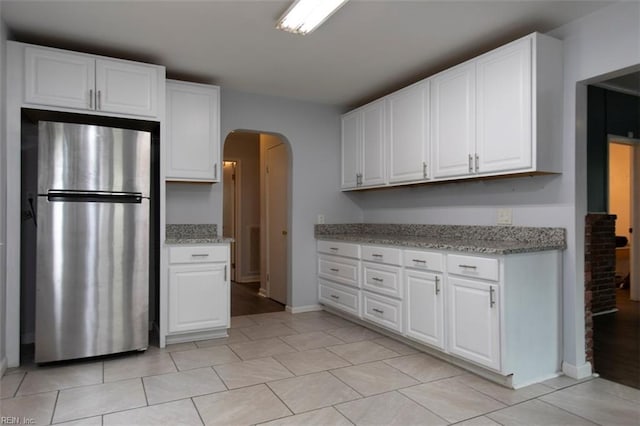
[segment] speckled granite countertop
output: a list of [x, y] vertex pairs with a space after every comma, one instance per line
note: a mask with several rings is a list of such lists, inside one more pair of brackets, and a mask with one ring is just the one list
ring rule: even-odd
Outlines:
[[491, 254], [507, 254], [554, 250], [564, 250], [566, 246], [565, 228], [496, 226], [431, 225], [371, 224], [333, 224], [331, 225], [315, 225], [315, 235], [316, 239], [351, 242], [365, 244], [376, 244], [429, 249], [445, 250]]
[[212, 244], [227, 243], [234, 242], [232, 238], [221, 237], [217, 235], [217, 225], [213, 224], [171, 224], [166, 226], [166, 235], [165, 244], [171, 244], [175, 245], [184, 244]]

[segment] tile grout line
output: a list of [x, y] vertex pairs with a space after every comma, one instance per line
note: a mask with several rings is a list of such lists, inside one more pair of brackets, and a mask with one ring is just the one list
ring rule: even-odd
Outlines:
[[15, 398], [17, 396], [18, 392], [20, 389], [26, 378], [27, 374], [27, 372], [25, 372], [22, 377], [19, 384], [16, 388], [11, 397], [11, 398]]
[[53, 408], [50, 419], [49, 424], [53, 424], [53, 419], [54, 421], [55, 414], [57, 407], [58, 402], [61, 391], [59, 390], [57, 390], [56, 398], [54, 403]]
[[204, 419], [203, 419], [201, 414], [193, 398], [195, 397], [190, 397], [191, 402], [196, 411], [197, 414], [203, 426], [204, 425], [205, 425]]
[[[538, 400], [542, 403], [547, 404], [558, 409], [571, 415], [573, 415], [596, 425], [601, 425], [601, 423], [599, 423], [594, 420], [589, 419], [585, 417], [580, 414], [575, 413], [563, 408], [556, 405], [551, 402], [546, 401], [538, 398], [535, 398]], [[565, 389], [567, 389], [566, 388], [555, 391], [558, 392]], [[544, 396], [551, 395], [549, 394], [545, 394], [547, 395], [542, 395]], [[572, 387], [574, 385], [572, 385], [568, 387]]]
[[150, 406], [146, 390], [146, 386], [145, 388], [143, 377], [139, 377], [143, 392], [145, 398], [146, 406]]

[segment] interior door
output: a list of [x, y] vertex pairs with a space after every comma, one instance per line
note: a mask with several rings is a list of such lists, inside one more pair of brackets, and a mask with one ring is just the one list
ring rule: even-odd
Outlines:
[[266, 204], [267, 210], [267, 268], [269, 297], [283, 304], [287, 304], [288, 275], [287, 271], [288, 261], [288, 211], [289, 202], [288, 198], [289, 180], [289, 157], [287, 147], [283, 144], [279, 144], [268, 149], [266, 162], [267, 166]]
[[630, 299], [636, 301], [640, 300], [640, 197], [639, 193], [640, 189], [640, 144], [636, 142], [633, 146], [633, 152], [631, 184], [631, 220], [632, 226], [631, 231], [630, 272]]

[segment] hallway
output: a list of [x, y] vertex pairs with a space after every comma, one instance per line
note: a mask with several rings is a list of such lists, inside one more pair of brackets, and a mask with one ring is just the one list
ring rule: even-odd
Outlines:
[[260, 287], [260, 282], [250, 283], [239, 283], [231, 281], [231, 317], [237, 316], [255, 314], [274, 312], [284, 311], [285, 306], [271, 299], [263, 297], [258, 294]]

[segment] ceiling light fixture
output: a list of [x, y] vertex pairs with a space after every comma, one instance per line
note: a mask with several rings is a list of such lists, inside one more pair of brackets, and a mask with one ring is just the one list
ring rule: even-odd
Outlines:
[[296, 0], [282, 16], [275, 27], [284, 31], [304, 35], [310, 33], [327, 19], [348, 0]]

